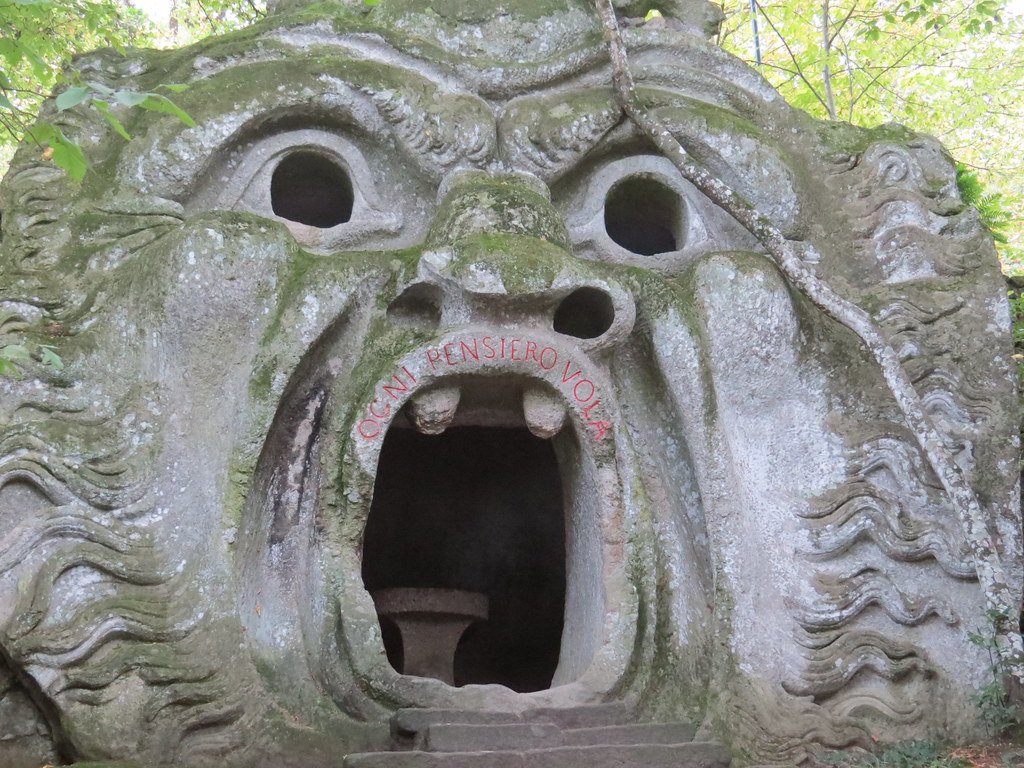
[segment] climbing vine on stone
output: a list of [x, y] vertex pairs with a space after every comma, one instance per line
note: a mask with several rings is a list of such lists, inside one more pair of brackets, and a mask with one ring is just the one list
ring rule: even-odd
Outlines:
[[758, 240], [789, 282], [826, 314], [856, 334], [879, 365], [885, 381], [930, 465], [956, 509], [966, 539], [970, 545], [979, 579], [985, 592], [989, 616], [993, 617], [996, 644], [1006, 672], [1024, 681], [1024, 644], [1013, 617], [1018, 615], [1000, 557], [977, 498], [924, 409], [923, 404], [898, 356], [868, 313], [840, 296], [808, 269], [801, 254], [813, 252], [813, 245], [790, 241], [767, 217], [697, 162], [678, 139], [644, 108], [639, 100], [612, 0], [595, 0], [611, 61], [613, 85], [617, 102], [627, 116], [692, 185], [740, 224]]

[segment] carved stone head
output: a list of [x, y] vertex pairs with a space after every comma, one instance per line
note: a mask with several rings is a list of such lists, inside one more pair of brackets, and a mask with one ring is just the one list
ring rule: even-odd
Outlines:
[[[971, 693], [986, 679], [987, 657], [967, 636], [986, 627], [984, 599], [956, 512], [925, 460], [873, 361], [852, 333], [826, 317], [785, 280], [756, 239], [681, 177], [614, 106], [608, 57], [595, 11], [579, 0], [344, 2], [280, 8], [262, 24], [179, 51], [98, 51], [75, 61], [84, 81], [137, 90], [188, 82], [175, 99], [199, 124], [191, 129], [169, 114], [122, 115], [136, 139], [126, 143], [87, 109], [43, 113], [84, 146], [91, 169], [75, 183], [29, 147], [20, 151], [2, 187], [2, 327], [7, 336], [55, 345], [67, 368], [27, 365], [24, 378], [0, 380], [0, 742], [13, 767], [60, 759], [134, 759], [149, 765], [308, 766], [386, 745], [388, 717], [406, 706], [511, 713], [621, 701], [638, 721], [688, 720], [761, 763], [801, 760], [810, 746], [976, 733]], [[882, 327], [979, 498], [1019, 594], [1016, 411], [1005, 298], [989, 234], [958, 197], [952, 161], [935, 139], [892, 126], [869, 130], [815, 121], [789, 107], [756, 73], [704, 39], [716, 16], [700, 0], [687, 0], [646, 24], [640, 6], [619, 8], [641, 100], [702, 164], [758, 207], [789, 238], [813, 245], [815, 273]], [[415, 658], [425, 646], [443, 655], [441, 672]]]

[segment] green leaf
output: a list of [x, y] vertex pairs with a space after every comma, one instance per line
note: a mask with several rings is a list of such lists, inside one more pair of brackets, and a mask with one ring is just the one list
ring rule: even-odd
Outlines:
[[97, 99], [93, 99], [91, 103], [106, 119], [113, 128], [118, 133], [127, 140], [131, 140], [131, 136], [126, 130], [121, 122], [111, 113], [109, 104], [103, 100]]
[[183, 110], [166, 97], [159, 94], [149, 94], [148, 98], [138, 105], [144, 109], [172, 114], [176, 116], [189, 127], [196, 127], [195, 121]]
[[56, 106], [60, 112], [78, 105], [87, 99], [90, 93], [90, 88], [83, 86], [71, 87], [67, 89], [58, 96], [56, 100]]
[[57, 134], [56, 129], [48, 123], [44, 122], [39, 122], [25, 133], [29, 139], [40, 145], [51, 141]]
[[81, 180], [84, 176], [88, 166], [84, 153], [79, 145], [69, 140], [61, 134], [50, 142], [54, 151], [52, 159], [57, 166], [67, 171], [69, 176], [75, 180]]
[[120, 103], [129, 107], [141, 106], [145, 101], [153, 95], [149, 93], [123, 90], [114, 92], [114, 98]]
[[160, 84], [157, 88], [164, 88], [172, 92], [177, 93], [187, 90], [190, 86], [188, 84], [174, 83]]
[[0, 92], [0, 107], [4, 108], [8, 110], [14, 110], [14, 106], [12, 102], [8, 99], [6, 95]]
[[42, 58], [38, 55], [34, 49], [22, 44], [21, 46], [23, 57], [29, 61], [36, 77], [43, 80], [51, 70], [50, 65]]
[[0, 353], [0, 376], [10, 376], [18, 378], [21, 378], [21, 373], [16, 364], [6, 359]]
[[105, 96], [111, 96], [114, 94], [114, 90], [100, 83], [90, 82], [86, 84], [93, 90]]
[[53, 150], [52, 159], [55, 165], [66, 170], [72, 179], [79, 180], [83, 178], [87, 167], [87, 162], [80, 146], [66, 137], [60, 130], [48, 123], [40, 122], [26, 132], [29, 138], [40, 145], [48, 143]]
[[52, 347], [40, 345], [40, 349], [41, 359], [44, 364], [51, 366], [54, 370], [59, 371], [65, 367], [63, 361], [59, 355], [53, 351]]
[[26, 346], [18, 344], [11, 344], [4, 347], [0, 351], [0, 356], [9, 361], [13, 361], [17, 362], [24, 361], [31, 361], [31, 356]]
[[4, 37], [0, 37], [0, 56], [3, 56], [12, 67], [16, 66], [22, 61], [23, 57], [22, 48], [15, 40]]

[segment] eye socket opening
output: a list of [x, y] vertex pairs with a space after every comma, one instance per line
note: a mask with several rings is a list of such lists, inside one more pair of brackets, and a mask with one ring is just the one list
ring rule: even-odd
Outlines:
[[347, 222], [351, 219], [354, 201], [353, 187], [347, 172], [327, 155], [315, 151], [305, 150], [292, 152], [282, 159], [274, 171], [271, 180], [271, 203], [274, 214], [290, 221], [325, 229]]
[[390, 303], [386, 311], [387, 318], [396, 324], [417, 327], [427, 330], [435, 329], [440, 324], [442, 308], [442, 296], [441, 289], [436, 286], [419, 283], [411, 286]]
[[637, 255], [650, 256], [679, 250], [683, 245], [685, 237], [685, 206], [677, 192], [655, 179], [645, 176], [634, 176], [616, 183], [610, 190], [605, 200], [604, 213], [605, 228], [608, 235], [616, 244]]
[[558, 333], [582, 339], [591, 339], [599, 337], [609, 330], [615, 319], [615, 310], [611, 296], [598, 288], [584, 286], [574, 291], [562, 300], [556, 310], [553, 319], [553, 329]]

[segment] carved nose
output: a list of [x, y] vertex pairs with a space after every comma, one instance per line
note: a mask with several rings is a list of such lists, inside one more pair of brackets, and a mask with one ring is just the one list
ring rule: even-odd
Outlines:
[[530, 328], [574, 338], [578, 347], [591, 352], [609, 347], [631, 331], [636, 313], [631, 295], [617, 282], [595, 272], [590, 264], [571, 255], [567, 232], [542, 183], [530, 177], [497, 177], [475, 173], [462, 173], [442, 187], [444, 200], [419, 263], [417, 275], [390, 304], [386, 313], [391, 322], [429, 331], [475, 326], [499, 328]]
[[581, 339], [594, 339], [603, 335], [615, 324], [615, 301], [608, 292], [599, 288], [584, 286], [573, 291], [559, 303], [553, 317], [553, 330], [561, 334]]
[[583, 341], [612, 341], [609, 335], [620, 338], [631, 330], [635, 315], [632, 299], [620, 287], [607, 285], [585, 285], [574, 288], [569, 285], [532, 295], [511, 297], [492, 294], [489, 300], [468, 302], [461, 286], [441, 283], [418, 282], [409, 286], [388, 306], [387, 315], [391, 322], [426, 330], [476, 323], [532, 325]]
[[570, 239], [564, 221], [551, 204], [549, 190], [541, 180], [527, 174], [493, 175], [477, 171], [459, 171], [443, 182], [439, 191], [441, 205], [428, 234], [428, 245], [435, 248], [450, 245], [474, 236], [524, 236], [551, 243], [566, 250], [570, 250]]

